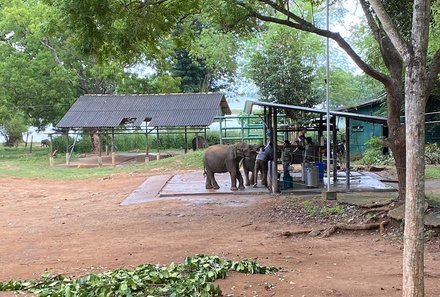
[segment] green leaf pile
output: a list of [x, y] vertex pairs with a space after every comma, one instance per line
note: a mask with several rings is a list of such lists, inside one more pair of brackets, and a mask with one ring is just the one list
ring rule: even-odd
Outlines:
[[40, 296], [104, 296], [167, 296], [171, 297], [186, 296], [194, 296], [205, 297], [222, 295], [220, 288], [212, 283], [217, 279], [225, 278], [228, 271], [234, 271], [253, 274], [268, 274], [278, 270], [273, 267], [260, 266], [256, 261], [249, 260], [231, 261], [214, 256], [197, 255], [193, 257], [188, 257], [180, 264], [172, 263], [168, 266], [145, 264], [139, 266], [132, 270], [124, 269], [118, 269], [114, 271], [87, 275], [76, 279], [62, 275], [56, 275], [52, 276], [48, 273], [38, 280], [31, 280], [0, 282], [0, 291], [21, 291], [30, 292]]

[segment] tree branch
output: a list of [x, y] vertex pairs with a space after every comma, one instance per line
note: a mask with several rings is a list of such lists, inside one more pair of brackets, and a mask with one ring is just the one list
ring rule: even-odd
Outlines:
[[397, 51], [390, 39], [387, 35], [383, 33], [381, 29], [375, 21], [369, 6], [367, 4], [366, 0], [360, 0], [362, 8], [366, 17], [368, 25], [373, 33], [373, 35], [377, 42], [385, 65], [390, 72], [392, 77], [394, 76], [393, 74], [399, 75], [402, 71], [402, 60], [400, 59], [399, 63], [396, 63], [396, 57], [400, 58], [400, 54]]
[[[257, 18], [263, 21], [275, 23], [291, 27], [299, 30], [316, 34], [320, 36], [327, 37], [335, 41], [350, 57], [366, 74], [372, 77], [387, 86], [391, 83], [390, 78], [386, 75], [374, 69], [369, 65], [362, 60], [362, 59], [345, 40], [341, 36], [340, 34], [331, 31], [320, 29], [314, 26], [314, 25], [303, 20], [301, 23], [295, 23], [289, 20], [281, 19], [264, 15], [261, 14], [255, 11], [250, 12]], [[295, 16], [296, 20], [299, 16]], [[292, 20], [294, 17], [292, 16]], [[268, 0], [261, 0], [266, 1]]]
[[65, 67], [63, 63], [59, 57], [57, 52], [55, 48], [51, 45], [50, 41], [46, 38], [45, 38], [41, 40], [41, 44], [49, 49], [53, 54], [55, 60], [58, 65], [65, 69]]
[[363, 11], [366, 17], [367, 21], [368, 24], [372, 32], [374, 37], [379, 44], [380, 44], [381, 40], [381, 37], [380, 30], [372, 15], [370, 10], [368, 6], [367, 5], [367, 0], [360, 0], [360, 3]]
[[380, 21], [385, 32], [390, 39], [392, 43], [405, 63], [408, 63], [410, 55], [411, 49], [408, 43], [404, 40], [389, 16], [380, 0], [368, 0], [373, 9]]

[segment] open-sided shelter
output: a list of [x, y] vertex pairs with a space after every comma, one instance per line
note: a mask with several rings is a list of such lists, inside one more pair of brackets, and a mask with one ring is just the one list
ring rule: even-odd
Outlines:
[[[88, 128], [96, 128], [102, 131], [112, 131], [112, 157], [114, 153], [114, 135], [115, 129], [124, 130], [123, 124], [129, 124], [135, 127], [140, 127], [145, 123], [147, 135], [155, 130], [159, 137], [159, 129], [164, 128], [179, 128], [184, 130], [186, 140], [188, 129], [192, 131], [206, 131], [206, 128], [214, 122], [216, 116], [229, 115], [231, 111], [223, 93], [190, 93], [186, 94], [153, 94], [131, 95], [103, 95], [91, 94], [80, 96], [56, 126], [68, 135], [69, 130]], [[148, 140], [146, 146], [146, 157], [148, 157]]]
[[[281, 130], [278, 126], [279, 121], [277, 117], [279, 111], [292, 110], [300, 112], [319, 115], [320, 119], [318, 122], [319, 124], [316, 130], [321, 138], [323, 134], [322, 132], [327, 129], [324, 118], [327, 114], [327, 110], [322, 109], [282, 104], [256, 101], [246, 101], [245, 110], [246, 114], [251, 114], [254, 106], [259, 106], [263, 107], [265, 124], [266, 128], [270, 131], [282, 132], [297, 131], [311, 131], [305, 128], [296, 128], [283, 127]], [[337, 144], [337, 130], [336, 117], [345, 118], [345, 137], [347, 144], [345, 152], [346, 176], [350, 177], [350, 144], [351, 122], [354, 120], [362, 122], [374, 123], [379, 125], [386, 126], [387, 122], [386, 118], [370, 115], [366, 115], [347, 112], [335, 111], [329, 111], [329, 120], [332, 133], [332, 143]], [[270, 168], [272, 178], [271, 182], [272, 186], [271, 190], [274, 194], [279, 191], [278, 186], [275, 165]], [[278, 133], [270, 133], [270, 139], [274, 146], [274, 154], [273, 159], [278, 160], [276, 155], [278, 143], [277, 136]], [[337, 164], [337, 154], [336, 149], [337, 145], [333, 145], [333, 164]], [[337, 166], [333, 166], [333, 178], [335, 182], [337, 178]], [[346, 183], [347, 191], [350, 187], [350, 178], [346, 178]]]

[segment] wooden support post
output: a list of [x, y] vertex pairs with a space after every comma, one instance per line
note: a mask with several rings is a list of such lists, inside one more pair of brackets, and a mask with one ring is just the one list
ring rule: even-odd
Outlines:
[[49, 159], [49, 167], [52, 168], [54, 167], [54, 162], [53, 149], [52, 134], [49, 134], [50, 143], [49, 144], [50, 148]]
[[144, 158], [145, 163], [149, 162], [149, 145], [148, 130], [148, 126], [146, 122], [145, 138], [145, 160]]
[[115, 144], [114, 127], [112, 127], [111, 136], [111, 153], [112, 167], [115, 167], [116, 165], [116, 161]]
[[159, 127], [156, 127], [157, 143], [157, 151], [156, 160], [160, 160], [160, 140]]
[[333, 179], [336, 184], [337, 178], [337, 165], [338, 161], [337, 158], [337, 133], [336, 120], [336, 116], [334, 115], [332, 116], [333, 134], [333, 175]]
[[[106, 129], [106, 139], [105, 152], [106, 156], [109, 156], [109, 140], [108, 129]], [[112, 127], [112, 133], [113, 131], [114, 127], [113, 129]]]
[[70, 164], [70, 159], [69, 142], [69, 129], [66, 129], [66, 166], [69, 166]]
[[222, 128], [222, 125], [224, 117], [223, 116], [221, 120], [220, 118], [219, 125], [220, 140], [220, 144], [223, 144]]
[[187, 126], [184, 127], [185, 132], [184, 137], [184, 153], [187, 154], [188, 150], [188, 143], [187, 130]]
[[[316, 145], [320, 146], [324, 145], [323, 130], [324, 130], [323, 125], [323, 114], [320, 114], [319, 124], [318, 135], [318, 144]], [[323, 160], [319, 160], [320, 162]], [[321, 153], [320, 156], [321, 158]]]
[[[98, 166], [101, 167], [103, 166], [102, 157], [102, 148], [101, 141], [99, 141], [98, 152]], [[99, 131], [97, 131], [98, 135], [98, 139], [99, 137]]]
[[348, 191], [350, 188], [350, 118], [348, 117], [346, 117], [346, 126], [345, 145], [345, 155], [346, 175], [346, 187]]
[[277, 110], [278, 109], [274, 108], [273, 113], [273, 128], [272, 137], [271, 137], [273, 141], [273, 166], [272, 187], [272, 193], [279, 193], [278, 180], [278, 160], [277, 156], [278, 146], [277, 141], [278, 143], [277, 128]]

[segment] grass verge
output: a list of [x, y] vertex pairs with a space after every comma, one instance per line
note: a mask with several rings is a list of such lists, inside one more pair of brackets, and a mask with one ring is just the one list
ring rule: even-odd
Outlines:
[[[190, 152], [159, 160], [146, 163], [123, 166], [114, 168], [110, 167], [94, 168], [68, 168], [55, 166], [53, 169], [49, 167], [48, 148], [34, 148], [31, 154], [28, 149], [22, 147], [12, 148], [0, 146], [0, 177], [16, 177], [31, 178], [54, 179], [83, 179], [107, 176], [113, 174], [128, 172], [137, 172], [162, 171], [195, 170], [203, 168], [203, 151]], [[62, 164], [65, 160], [59, 156], [55, 161], [55, 165]]]

